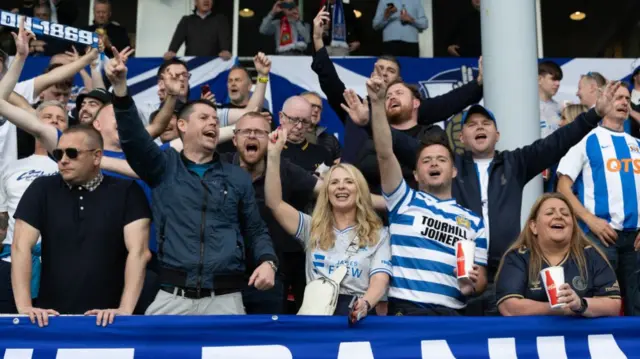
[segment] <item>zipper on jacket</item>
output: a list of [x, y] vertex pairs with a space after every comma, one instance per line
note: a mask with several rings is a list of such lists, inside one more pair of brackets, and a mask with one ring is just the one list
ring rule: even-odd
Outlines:
[[201, 219], [200, 242], [200, 256], [198, 270], [198, 277], [196, 290], [198, 298], [200, 295], [202, 283], [203, 268], [204, 262], [205, 238], [206, 211], [207, 208], [208, 192], [205, 182], [202, 179], [201, 182], [204, 190], [204, 194], [202, 206]]

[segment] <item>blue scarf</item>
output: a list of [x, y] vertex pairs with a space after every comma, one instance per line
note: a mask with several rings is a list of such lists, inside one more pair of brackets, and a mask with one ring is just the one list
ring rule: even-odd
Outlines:
[[344, 8], [342, 0], [337, 0], [332, 8], [331, 21], [332, 27], [331, 40], [330, 47], [340, 47], [347, 48], [349, 47], [346, 40], [347, 32], [345, 19]]

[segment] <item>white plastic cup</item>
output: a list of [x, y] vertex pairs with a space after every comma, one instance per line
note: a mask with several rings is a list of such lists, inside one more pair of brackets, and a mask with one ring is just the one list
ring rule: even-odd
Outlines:
[[469, 278], [469, 272], [473, 269], [475, 254], [475, 242], [471, 240], [460, 240], [456, 242], [455, 253], [457, 264], [457, 279]]
[[564, 272], [564, 268], [560, 266], [552, 266], [544, 269], [540, 271], [540, 275], [547, 295], [550, 306], [554, 309], [564, 307], [565, 303], [558, 303], [559, 295], [559, 287], [565, 283]]

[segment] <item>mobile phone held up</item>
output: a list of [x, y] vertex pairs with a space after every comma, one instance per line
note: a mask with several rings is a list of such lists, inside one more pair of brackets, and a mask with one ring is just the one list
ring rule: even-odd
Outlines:
[[284, 9], [292, 9], [296, 7], [296, 6], [295, 2], [282, 2], [280, 6]]
[[210, 89], [210, 86], [207, 84], [201, 86], [201, 95], [203, 96], [212, 91]]
[[395, 7], [394, 3], [387, 3], [387, 8], [391, 8]]

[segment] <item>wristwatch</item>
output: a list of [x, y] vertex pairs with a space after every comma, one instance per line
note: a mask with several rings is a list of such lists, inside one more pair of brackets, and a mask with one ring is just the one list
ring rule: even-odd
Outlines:
[[265, 263], [269, 264], [273, 270], [275, 274], [276, 272], [277, 274], [278, 269], [277, 265], [272, 261], [265, 261]]
[[571, 310], [576, 314], [581, 315], [585, 313], [588, 308], [588, 303], [585, 298], [581, 298], [581, 305], [579, 309], [577, 310]]

